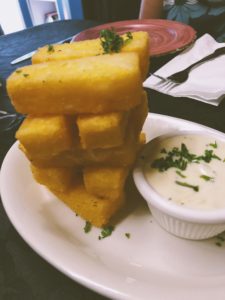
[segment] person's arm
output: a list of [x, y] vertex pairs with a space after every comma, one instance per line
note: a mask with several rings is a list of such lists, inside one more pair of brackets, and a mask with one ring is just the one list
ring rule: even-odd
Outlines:
[[160, 17], [162, 16], [163, 6], [163, 0], [142, 0], [141, 3], [139, 18], [140, 19], [161, 18]]

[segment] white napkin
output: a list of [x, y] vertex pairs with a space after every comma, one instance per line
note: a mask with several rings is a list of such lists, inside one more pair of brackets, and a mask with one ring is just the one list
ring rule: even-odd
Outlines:
[[[148, 77], [143, 84], [144, 87], [153, 89], [175, 97], [186, 97], [191, 98], [214, 105], [219, 105], [222, 99], [225, 95], [225, 55], [222, 55], [214, 59], [201, 64], [193, 68], [190, 73], [187, 81], [170, 89], [160, 86], [161, 80], [153, 76]], [[225, 43], [218, 43], [209, 34], [205, 34], [200, 38], [190, 47], [170, 61], [156, 72], [154, 73], [166, 77], [184, 69], [193, 63], [214, 52], [218, 48], [224, 47]]]

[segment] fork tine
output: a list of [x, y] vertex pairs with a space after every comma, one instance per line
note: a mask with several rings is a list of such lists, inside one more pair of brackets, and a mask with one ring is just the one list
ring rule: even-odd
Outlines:
[[158, 84], [158, 86], [161, 90], [162, 89], [163, 92], [168, 92], [173, 88], [179, 84], [176, 84], [176, 83], [169, 80], [166, 80], [161, 82]]
[[171, 82], [167, 80], [163, 80], [165, 81], [161, 81], [156, 85], [162, 88], [165, 88], [171, 84]]
[[160, 82], [156, 85], [161, 89], [162, 89], [162, 91], [166, 93], [170, 91], [173, 87], [178, 86], [176, 85], [180, 84], [174, 81], [169, 78], [166, 78], [159, 75], [158, 74], [150, 73], [150, 75], [151, 75], [158, 78], [159, 80], [160, 78]]
[[157, 74], [151, 73], [150, 74], [150, 75], [155, 77], [162, 80], [160, 81], [164, 83], [165, 81], [165, 84], [170, 83], [174, 83], [172, 84], [176, 83], [175, 84], [179, 83], [175, 81], [168, 77], [163, 77]]
[[150, 75], [155, 77], [164, 81], [168, 81], [169, 79], [166, 78], [156, 74], [152, 73], [150, 73]]

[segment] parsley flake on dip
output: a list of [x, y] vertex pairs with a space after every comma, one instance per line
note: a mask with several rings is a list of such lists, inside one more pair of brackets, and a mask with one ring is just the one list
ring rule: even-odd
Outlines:
[[187, 134], [185, 135], [179, 135], [153, 141], [148, 157], [144, 157], [146, 161], [144, 171], [146, 179], [157, 192], [166, 199], [175, 203], [189, 208], [203, 210], [212, 210], [221, 208], [225, 208], [225, 143], [220, 140], [216, 140], [211, 137], [206, 135]]

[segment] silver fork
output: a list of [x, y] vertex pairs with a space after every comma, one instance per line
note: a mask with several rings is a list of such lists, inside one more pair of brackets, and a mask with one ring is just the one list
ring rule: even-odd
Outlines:
[[156, 77], [161, 80], [157, 85], [161, 90], [162, 88], [164, 92], [168, 92], [173, 88], [178, 85], [180, 84], [176, 82], [175, 82], [168, 78], [163, 77], [157, 74], [151, 73], [149, 74], [155, 77]]
[[190, 66], [183, 70], [174, 74], [169, 76], [168, 79], [169, 79], [177, 83], [182, 83], [186, 81], [188, 79], [190, 71], [196, 66], [203, 63], [204, 62], [211, 60], [221, 55], [224, 55], [225, 53], [225, 47], [222, 47], [217, 49], [212, 53], [210, 54], [198, 61], [190, 65]]
[[188, 67], [187, 68], [173, 74], [166, 78], [163, 77], [153, 73], [151, 75], [161, 79], [162, 81], [167, 82], [173, 82], [177, 84], [179, 84], [183, 83], [188, 79], [190, 71], [196, 66], [202, 63], [215, 58], [221, 55], [224, 55], [225, 53], [225, 47], [223, 47], [216, 49], [214, 52], [206, 56], [200, 60], [192, 64]]

